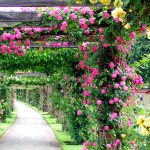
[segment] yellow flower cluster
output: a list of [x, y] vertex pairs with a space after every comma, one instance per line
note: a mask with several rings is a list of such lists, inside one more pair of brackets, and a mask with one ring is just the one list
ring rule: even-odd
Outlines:
[[115, 0], [114, 5], [116, 7], [122, 7], [123, 6], [123, 2], [120, 0]]
[[114, 18], [117, 18], [122, 19], [126, 16], [126, 12], [120, 7], [118, 7], [114, 9], [111, 13]]
[[104, 5], [110, 5], [111, 0], [101, 0], [101, 3]]
[[130, 23], [128, 23], [123, 27], [126, 29], [130, 29], [131, 27]]
[[145, 116], [139, 116], [137, 120], [137, 124], [140, 125], [141, 129], [141, 134], [145, 136], [150, 135], [150, 117], [145, 118]]
[[95, 4], [99, 1], [95, 0], [88, 0], [91, 2], [89, 3]]
[[76, 3], [78, 4], [82, 4], [82, 0], [77, 0]]
[[147, 36], [149, 40], [150, 38], [150, 27], [147, 27]]

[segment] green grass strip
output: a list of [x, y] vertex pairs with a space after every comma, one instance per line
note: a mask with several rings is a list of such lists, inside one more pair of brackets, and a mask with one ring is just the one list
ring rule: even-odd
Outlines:
[[57, 138], [61, 144], [62, 148], [62, 150], [80, 150], [82, 149], [82, 145], [74, 145], [70, 144], [72, 143], [72, 140], [70, 136], [67, 132], [63, 131], [62, 130], [62, 124], [57, 123], [56, 118], [53, 117], [48, 114], [42, 113], [42, 115], [43, 117], [50, 126]]
[[11, 113], [10, 117], [7, 118], [5, 122], [0, 122], [0, 137], [2, 137], [5, 133], [14, 123], [17, 117], [16, 112], [12, 112], [14, 113]]

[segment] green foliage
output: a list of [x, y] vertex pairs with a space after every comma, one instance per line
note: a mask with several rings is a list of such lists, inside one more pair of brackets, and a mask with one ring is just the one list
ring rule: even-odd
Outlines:
[[70, 136], [67, 132], [62, 130], [62, 124], [57, 123], [56, 119], [57, 120], [58, 119], [51, 117], [53, 116], [46, 115], [48, 114], [43, 114], [44, 119], [46, 120], [51, 127], [54, 132], [56, 136], [60, 142], [62, 146], [62, 150], [70, 150], [68, 149], [75, 150], [81, 150], [82, 146], [83, 145], [73, 145], [72, 142], [73, 142], [71, 137]]
[[14, 113], [10, 113], [12, 114], [8, 117], [7, 118], [5, 122], [1, 122], [0, 120], [0, 137], [6, 132], [9, 127], [11, 127], [16, 119], [17, 115], [16, 117], [16, 112], [12, 112]]
[[9, 87], [1, 77], [0, 82], [0, 121], [5, 121], [8, 116], [10, 115], [9, 106]]
[[143, 77], [145, 84], [148, 84], [149, 88], [150, 86], [150, 77], [149, 79], [150, 75], [150, 40], [149, 40], [145, 37], [139, 37], [135, 42], [135, 46], [134, 44], [133, 48], [131, 52], [131, 55], [129, 59], [129, 61], [132, 67], [134, 67], [139, 74]]
[[[40, 106], [40, 95], [38, 87], [37, 89], [32, 88], [32, 85], [29, 90], [28, 88], [26, 91], [26, 89], [18, 89], [16, 90], [17, 100], [19, 100], [27, 103], [31, 105], [32, 106], [37, 107], [35, 108], [40, 108], [39, 104]], [[26, 94], [27, 91], [28, 89], [28, 96], [27, 93]]]
[[4, 55], [0, 54], [0, 68], [1, 72], [9, 73], [11, 74], [18, 71], [28, 71], [32, 70], [34, 72], [42, 72], [47, 74], [47, 75], [55, 73], [58, 70], [63, 66], [64, 66], [62, 71], [67, 72], [72, 72], [72, 69], [74, 68], [71, 67], [74, 62], [75, 64], [75, 58], [74, 58], [76, 50], [77, 49], [46, 49], [42, 52], [38, 49], [27, 50], [27, 54], [21, 57], [17, 57], [16, 55]]
[[67, 130], [71, 136], [73, 143], [77, 144], [81, 144], [83, 142], [83, 138], [88, 135], [87, 134], [83, 129], [83, 128], [87, 122], [86, 116], [83, 115], [81, 118], [78, 118], [77, 113], [77, 109], [81, 108], [82, 101], [80, 99], [81, 95], [81, 91], [79, 89], [76, 78], [72, 76], [64, 76], [66, 77], [68, 81], [65, 82], [62, 75], [59, 73], [52, 76], [52, 81], [51, 86], [52, 84], [53, 91], [50, 96], [51, 102], [52, 100], [53, 109], [56, 110], [62, 111], [64, 114], [64, 121], [66, 122], [62, 122], [64, 126], [66, 123], [67, 129]]

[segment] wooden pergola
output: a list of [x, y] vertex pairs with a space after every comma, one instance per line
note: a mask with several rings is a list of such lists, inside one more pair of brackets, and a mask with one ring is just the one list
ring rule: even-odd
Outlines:
[[[9, 12], [5, 11], [1, 11], [1, 7], [6, 8], [12, 7], [16, 8], [19, 7], [23, 7], [27, 8], [27, 7], [31, 8], [36, 7], [62, 7], [66, 6], [79, 7], [83, 7], [90, 6], [88, 5], [84, 5], [78, 4], [75, 2], [71, 2], [71, 0], [0, 0], [0, 26], [9, 30], [22, 22], [38, 22], [42, 21], [37, 17], [37, 15], [36, 11], [28, 11], [24, 12], [16, 11], [16, 9], [14, 9], [14, 11]], [[26, 101], [28, 101], [28, 90], [35, 88], [39, 88], [40, 90], [40, 107], [43, 111], [43, 103], [45, 99], [47, 99], [49, 93], [53, 92], [52, 91], [51, 87], [49, 85], [41, 86], [42, 87], [36, 86], [12, 85], [10, 87], [11, 92], [10, 95], [10, 110], [14, 109], [13, 108], [13, 103], [16, 98], [15, 90], [18, 89], [25, 89], [27, 94], [26, 95]], [[49, 46], [45, 46], [44, 41], [47, 40], [47, 37], [52, 36], [62, 36], [66, 35], [65, 33], [61, 32], [60, 32], [56, 34], [51, 35], [53, 34], [43, 35], [40, 39], [36, 39], [35, 41], [31, 43], [31, 48], [36, 48], [40, 47], [47, 48], [78, 48], [78, 44], [77, 46], [76, 43], [68, 43], [68, 46], [64, 46], [56, 47], [51, 45]], [[17, 73], [16, 76], [17, 77], [27, 76], [38, 77], [43, 77], [46, 75], [42, 73]], [[89, 37], [89, 41], [95, 42], [97, 41], [93, 41], [92, 36], [93, 38], [93, 34], [88, 35], [88, 36], [84, 34], [87, 37]], [[96, 24], [95, 26], [95, 24], [88, 27], [92, 28], [94, 27], [99, 28], [100, 26]], [[0, 76], [4, 76], [6, 74], [0, 73]], [[100, 7], [101, 7], [101, 4], [96, 5]], [[43, 93], [47, 93], [48, 94], [43, 94]], [[43, 39], [45, 40], [40, 41]], [[91, 6], [93, 6], [93, 5], [89, 5]], [[54, 23], [49, 23], [52, 24]], [[30, 26], [25, 26], [28, 27]]]
[[[71, 2], [71, 0], [24, 0], [26, 1], [22, 0], [0, 0], [0, 8], [2, 7], [8, 9], [6, 8], [12, 7], [16, 8], [19, 7], [26, 7], [24, 8], [30, 7], [28, 8], [37, 7], [57, 7], [72, 6], [74, 7], [79, 6], [77, 7], [81, 6], [84, 7], [89, 5], [86, 5], [82, 5], [75, 2]], [[34, 22], [38, 22], [42, 21], [37, 16], [37, 12], [33, 10], [24, 12], [18, 11], [17, 12], [15, 8], [14, 10], [14, 11], [9, 12], [7, 11], [1, 11], [0, 9], [0, 26], [5, 28], [12, 29], [10, 28], [17, 25], [21, 22], [29, 22], [27, 23]], [[49, 43], [49, 46], [46, 46], [45, 44], [50, 36], [62, 36], [66, 35], [67, 36], [65, 33], [61, 32], [58, 33], [53, 35], [49, 33], [46, 35], [40, 35], [42, 36], [38, 39], [34, 39], [33, 43], [32, 41], [31, 44], [31, 48], [41, 48], [39, 47], [48, 48], [78, 48], [78, 47], [77, 43], [70, 43], [68, 40], [68, 46], [63, 46], [63, 44], [60, 45], [62, 46], [57, 47], [52, 45], [51, 42], [47, 42]], [[93, 34], [89, 34], [91, 35], [85, 35], [85, 37], [89, 37], [88, 38], [89, 43], [91, 40], [93, 43]], [[94, 27], [98, 28], [100, 27], [99, 25], [95, 24], [88, 27], [92, 28]], [[97, 4], [97, 6], [101, 7], [101, 4]], [[27, 28], [30, 26], [26, 25], [24, 26]], [[51, 26], [54, 23], [50, 23]], [[94, 6], [92, 5], [90, 5], [90, 6]], [[42, 28], [44, 28], [43, 26]], [[47, 28], [46, 26], [45, 28]]]

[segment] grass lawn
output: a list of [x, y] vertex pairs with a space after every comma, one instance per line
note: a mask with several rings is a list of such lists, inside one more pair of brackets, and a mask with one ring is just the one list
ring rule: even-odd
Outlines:
[[82, 145], [72, 145], [71, 142], [72, 142], [71, 138], [67, 132], [62, 131], [62, 124], [60, 124], [56, 122], [56, 118], [54, 118], [51, 116], [47, 114], [43, 114], [45, 113], [42, 114], [44, 118], [48, 123], [51, 127], [60, 143], [61, 143], [62, 149], [63, 150], [80, 150], [82, 149]]
[[0, 138], [7, 130], [7, 129], [11, 127], [15, 121], [17, 117], [16, 114], [16, 112], [13, 112], [10, 117], [9, 116], [6, 120], [6, 122], [0, 122]]

